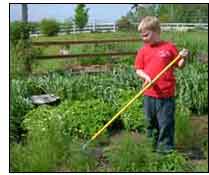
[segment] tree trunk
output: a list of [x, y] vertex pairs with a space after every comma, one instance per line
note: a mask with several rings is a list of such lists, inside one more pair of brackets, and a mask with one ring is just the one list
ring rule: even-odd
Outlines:
[[28, 21], [28, 11], [27, 4], [22, 4], [22, 21], [27, 23]]

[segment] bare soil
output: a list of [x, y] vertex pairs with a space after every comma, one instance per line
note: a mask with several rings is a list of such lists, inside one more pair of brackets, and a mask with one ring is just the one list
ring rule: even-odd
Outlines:
[[70, 65], [65, 69], [70, 70], [74, 73], [92, 73], [105, 72], [110, 71], [112, 69], [112, 65], [110, 64], [106, 64], [102, 65]]
[[208, 53], [198, 53], [197, 59], [201, 62], [203, 63], [208, 64]]

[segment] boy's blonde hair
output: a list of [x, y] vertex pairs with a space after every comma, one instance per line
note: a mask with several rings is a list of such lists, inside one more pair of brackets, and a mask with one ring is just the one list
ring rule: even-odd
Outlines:
[[160, 23], [157, 17], [153, 16], [147, 16], [143, 18], [140, 23], [138, 27], [138, 31], [141, 32], [146, 29], [146, 30], [150, 30], [155, 32], [160, 33], [161, 29], [160, 28]]

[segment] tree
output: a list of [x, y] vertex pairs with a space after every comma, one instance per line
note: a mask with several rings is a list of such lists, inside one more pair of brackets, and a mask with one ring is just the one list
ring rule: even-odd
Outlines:
[[132, 4], [130, 12], [131, 11], [135, 11], [135, 13], [138, 9], [138, 4]]
[[131, 9], [127, 15], [128, 19], [132, 22], [136, 22], [140, 21], [141, 18], [148, 15], [152, 15], [157, 16], [159, 17], [161, 22], [208, 22], [208, 5], [206, 4], [146, 4], [142, 5], [138, 4], [134, 4], [131, 8]]
[[88, 10], [90, 10], [86, 8], [85, 4], [78, 4], [75, 10], [75, 15], [74, 20], [75, 24], [79, 29], [83, 29], [86, 25], [88, 22], [88, 16], [89, 18], [88, 14]]
[[119, 31], [128, 31], [134, 28], [133, 26], [126, 16], [122, 16], [118, 21], [117, 19], [117, 26]]
[[47, 36], [54, 36], [58, 34], [60, 27], [58, 22], [54, 19], [43, 19], [40, 24], [40, 27], [41, 33]]
[[133, 4], [131, 7], [130, 11], [128, 12], [127, 16], [130, 22], [134, 23], [138, 23], [143, 17], [148, 16], [158, 16], [159, 14], [159, 4]]

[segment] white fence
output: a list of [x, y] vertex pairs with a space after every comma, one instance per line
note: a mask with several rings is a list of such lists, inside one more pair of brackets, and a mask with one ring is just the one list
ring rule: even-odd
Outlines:
[[[118, 28], [116, 24], [117, 23], [90, 23], [81, 30], [74, 25], [73, 26], [71, 29], [67, 29], [63, 27], [61, 27], [59, 34], [60, 35], [64, 35], [67, 33], [80, 33], [87, 32], [85, 33], [96, 32], [116, 32]], [[208, 23], [161, 23], [161, 27], [162, 31], [187, 31], [191, 29], [197, 29], [208, 30]], [[31, 36], [37, 36], [41, 35], [40, 29], [31, 33]], [[136, 26], [136, 30], [138, 24], [134, 24]]]
[[[117, 28], [117, 27], [116, 23], [90, 23], [87, 25], [82, 29], [77, 28], [74, 24], [72, 27], [73, 28], [68, 29], [62, 26], [60, 28], [59, 35], [65, 35], [67, 33], [82, 33], [99, 32], [116, 32]], [[41, 35], [41, 34], [40, 30], [38, 30], [33, 32], [32, 31], [31, 36], [37, 36]]]
[[[85, 27], [84, 28], [82, 31], [83, 32], [116, 32], [116, 23], [93, 23], [89, 24]], [[79, 29], [75, 27], [75, 24], [73, 27], [72, 33], [76, 33], [81, 31]]]
[[197, 29], [208, 30], [208, 23], [162, 23], [161, 25], [161, 29], [164, 31], [172, 31], [170, 30], [179, 31], [186, 31], [194, 29]]

